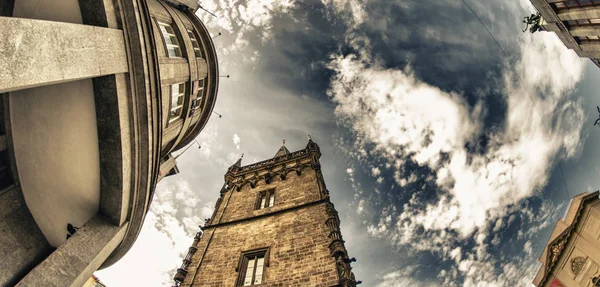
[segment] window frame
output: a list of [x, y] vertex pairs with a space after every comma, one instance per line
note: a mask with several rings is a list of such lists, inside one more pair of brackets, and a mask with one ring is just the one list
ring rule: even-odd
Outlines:
[[196, 58], [205, 58], [202, 48], [201, 44], [200, 44], [198, 35], [193, 28], [187, 28], [186, 26], [186, 30], [192, 44], [192, 49], [194, 53]]
[[[266, 209], [274, 206], [275, 202], [275, 188], [271, 188], [273, 189], [270, 189], [258, 192], [257, 200], [255, 205], [255, 209], [258, 210]], [[264, 203], [263, 201], [264, 198]]]
[[577, 42], [578, 44], [593, 43], [600, 43], [600, 36], [575, 36], [574, 38]]
[[206, 81], [206, 78], [202, 78], [195, 81], [194, 82], [194, 92], [195, 92], [194, 96], [195, 96], [193, 109], [194, 111], [200, 108], [203, 99], [204, 93], [204, 85]]
[[[235, 286], [260, 286], [265, 283], [266, 273], [269, 266], [269, 261], [271, 246], [241, 252], [240, 258], [236, 270], [238, 273], [238, 277]], [[261, 255], [263, 260], [262, 272], [260, 282], [255, 284], [256, 277], [255, 279], [258, 261], [259, 260], [255, 260], [254, 265], [253, 272], [250, 285], [244, 285], [246, 277], [246, 273], [248, 272], [248, 264], [251, 259], [260, 257]]]
[[561, 11], [573, 9], [578, 9], [588, 7], [599, 7], [600, 5], [600, 0], [588, 0], [591, 2], [587, 3], [580, 3], [580, 2], [585, 0], [563, 0], [565, 1], [560, 1], [551, 3], [553, 8], [557, 11]]
[[600, 26], [600, 18], [589, 18], [591, 19], [587, 19], [569, 20], [563, 21], [564, 24], [569, 27], [587, 27]]
[[[183, 117], [183, 109], [184, 108], [187, 91], [187, 82], [180, 82], [169, 85], [169, 108], [168, 123], [171, 123]], [[173, 106], [174, 94], [174, 87], [178, 87], [176, 106]], [[178, 115], [173, 115], [173, 109], [179, 109]], [[183, 91], [179, 89], [183, 85]], [[181, 98], [181, 103], [178, 102]]]
[[[169, 22], [163, 21], [157, 19], [156, 22], [161, 35], [162, 41], [165, 49], [166, 57], [171, 58], [184, 58], [183, 51], [181, 47], [181, 38], [178, 34], [178, 30], [173, 26], [173, 22]], [[178, 56], [176, 52], [174, 56], [170, 53], [169, 46], [171, 46], [176, 51], [180, 54]], [[176, 43], [167, 43], [167, 36], [171, 42], [171, 36], [173, 36]], [[171, 29], [172, 33], [167, 30], [167, 28]]]

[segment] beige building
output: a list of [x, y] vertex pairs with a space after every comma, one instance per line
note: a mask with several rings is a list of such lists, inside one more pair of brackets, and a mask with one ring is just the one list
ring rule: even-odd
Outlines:
[[539, 260], [542, 264], [533, 282], [535, 286], [560, 286], [573, 287], [577, 286], [594, 287], [600, 286], [600, 204], [599, 191], [590, 194], [586, 193], [578, 195], [573, 198], [564, 218], [558, 221], [551, 235], [550, 239]]
[[353, 287], [360, 283], [356, 281], [350, 265], [355, 259], [349, 258], [339, 228], [340, 220], [332, 203], [322, 175], [319, 160], [321, 154], [318, 145], [309, 139], [307, 148], [291, 153], [283, 145], [273, 158], [245, 166], [241, 166], [241, 159], [225, 173], [225, 183], [222, 189], [213, 214], [197, 235], [174, 279], [177, 286], [328, 286]]
[[81, 287], [106, 287], [96, 276], [92, 276], [92, 277], [88, 279], [84, 285]]
[[554, 32], [567, 47], [575, 51], [580, 57], [589, 58], [600, 67], [600, 0], [530, 0], [542, 17], [540, 25], [544, 30]]
[[161, 178], [179, 172], [172, 153], [191, 143], [208, 121], [216, 100], [219, 79], [216, 53], [209, 32], [195, 14], [198, 4], [196, 0], [1, 0], [0, 5], [0, 148], [0, 281], [0, 286], [82, 286], [95, 270], [111, 265], [122, 257], [136, 240], [152, 199], [156, 184]]

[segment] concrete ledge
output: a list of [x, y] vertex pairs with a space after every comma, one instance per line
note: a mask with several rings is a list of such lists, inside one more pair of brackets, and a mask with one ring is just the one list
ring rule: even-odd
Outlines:
[[47, 241], [35, 222], [24, 201], [21, 191], [17, 188], [14, 188], [0, 195], [0, 231], [0, 259], [0, 286], [13, 286], [33, 268], [54, 250]]
[[572, 36], [577, 36], [581, 37], [586, 36], [600, 36], [600, 29], [596, 27], [572, 27], [569, 31]]
[[592, 19], [600, 18], [600, 7], [588, 7], [590, 8], [571, 9], [559, 12], [558, 17], [563, 21], [571, 20]]
[[126, 223], [120, 227], [112, 225], [106, 218], [96, 215], [82, 227], [68, 240], [56, 250], [52, 254], [29, 273], [17, 286], [23, 287], [34, 286], [80, 287], [86, 282], [123, 239], [128, 224]]
[[75, 24], [28, 19], [0, 17], [0, 50], [0, 83], [0, 93], [28, 88], [89, 78], [118, 73], [128, 72], [128, 66], [122, 30]]
[[582, 43], [580, 44], [581, 50], [588, 52], [596, 52], [596, 51], [600, 53], [600, 43]]

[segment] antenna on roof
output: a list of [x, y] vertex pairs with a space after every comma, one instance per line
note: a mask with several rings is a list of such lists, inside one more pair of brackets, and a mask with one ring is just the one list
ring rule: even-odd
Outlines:
[[211, 12], [200, 5], [199, 4], [199, 8], [203, 10], [211, 15], [216, 18], [218, 18], [216, 15]]
[[194, 141], [184, 149], [181, 153], [177, 154], [174, 158], [176, 160], [190, 148], [195, 142], [198, 146], [200, 150], [201, 148], [201, 147], [199, 143], [197, 142], [195, 138], [194, 137]]
[[214, 39], [222, 35], [221, 31], [220, 33], [219, 31], [218, 35], [215, 36], [210, 39]]
[[227, 76], [220, 76], [218, 77], [230, 78], [230, 75], [225, 75]]
[[220, 119], [222, 116], [222, 115], [214, 111], [212, 112], [216, 114], [219, 116]]

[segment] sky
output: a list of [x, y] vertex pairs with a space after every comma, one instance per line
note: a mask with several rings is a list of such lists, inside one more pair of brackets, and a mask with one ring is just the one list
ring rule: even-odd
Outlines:
[[200, 3], [219, 17], [213, 17], [201, 10], [197, 13], [213, 35], [218, 54], [222, 77], [215, 111], [223, 117], [213, 116], [197, 140], [202, 148], [192, 147], [177, 159], [181, 173], [161, 180], [138, 240], [126, 256], [113, 266], [95, 273], [108, 286], [168, 286], [205, 218], [210, 217], [227, 169], [244, 153], [244, 165], [273, 157], [284, 138], [289, 151], [305, 148], [308, 134], [321, 146], [323, 175], [341, 220], [341, 227], [349, 254], [357, 259], [352, 268], [362, 286], [529, 286], [539, 267], [538, 259], [557, 220], [563, 217], [570, 198], [580, 193], [596, 191], [600, 182], [597, 144], [600, 134], [596, 126], [600, 69], [566, 48], [553, 33], [522, 34], [522, 18], [535, 11], [527, 0], [466, 0], [506, 53], [507, 58], [461, 0], [436, 1], [342, 0], [213, 0]]

